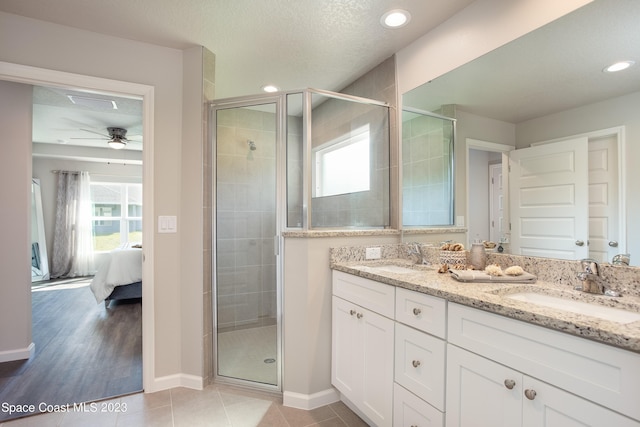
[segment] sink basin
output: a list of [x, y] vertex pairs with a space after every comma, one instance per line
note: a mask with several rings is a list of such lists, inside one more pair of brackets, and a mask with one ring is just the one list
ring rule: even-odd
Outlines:
[[362, 266], [356, 266], [355, 268], [366, 270], [393, 273], [398, 273], [402, 274], [411, 273], [415, 273], [416, 270], [409, 268], [396, 265], [390, 264], [388, 265]]
[[569, 312], [590, 316], [609, 321], [625, 324], [640, 321], [640, 313], [585, 302], [534, 292], [523, 292], [506, 295], [506, 298]]

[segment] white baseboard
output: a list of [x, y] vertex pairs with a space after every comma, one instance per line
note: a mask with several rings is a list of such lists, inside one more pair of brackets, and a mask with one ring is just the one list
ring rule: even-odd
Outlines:
[[183, 387], [198, 390], [203, 390], [203, 378], [199, 376], [184, 374], [175, 374], [162, 377], [155, 378], [151, 387], [146, 387], [144, 392], [155, 392], [178, 387]]
[[289, 407], [300, 409], [309, 410], [324, 406], [328, 404], [336, 402], [340, 400], [339, 392], [333, 388], [308, 395], [299, 393], [284, 391], [283, 394], [283, 405]]
[[5, 362], [21, 360], [29, 359], [34, 356], [35, 350], [35, 344], [31, 343], [28, 347], [20, 349], [0, 351], [0, 363]]

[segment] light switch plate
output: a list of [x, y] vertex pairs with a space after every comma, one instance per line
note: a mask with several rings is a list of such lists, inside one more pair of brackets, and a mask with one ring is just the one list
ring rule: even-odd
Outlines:
[[379, 247], [367, 247], [365, 255], [367, 260], [380, 259], [381, 257], [381, 248]]
[[177, 233], [177, 216], [158, 216], [158, 233]]
[[465, 217], [463, 216], [456, 216], [456, 226], [463, 227], [465, 224]]

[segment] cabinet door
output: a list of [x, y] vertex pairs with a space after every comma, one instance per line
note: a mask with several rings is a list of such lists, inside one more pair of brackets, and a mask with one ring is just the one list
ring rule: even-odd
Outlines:
[[359, 354], [361, 355], [360, 362], [363, 368], [362, 391], [362, 411], [379, 427], [392, 425], [393, 395], [394, 321], [365, 309], [359, 309], [356, 315], [362, 337], [362, 346]]
[[504, 426], [511, 427], [522, 425], [522, 374], [452, 345], [447, 345], [447, 381], [446, 404], [446, 427]]
[[393, 427], [444, 427], [444, 414], [424, 401], [402, 387], [398, 384], [394, 384], [394, 418]]
[[362, 347], [363, 343], [356, 316], [356, 310], [358, 306], [333, 295], [332, 304], [332, 384], [349, 399], [355, 402], [361, 394], [363, 370], [358, 354], [362, 354]]
[[441, 411], [444, 411], [445, 359], [445, 341], [404, 325], [396, 323], [395, 338], [395, 381]]
[[523, 402], [523, 427], [579, 427], [592, 426], [639, 427], [640, 423], [589, 401], [585, 400], [567, 392], [537, 380], [524, 376], [523, 393], [526, 392]]

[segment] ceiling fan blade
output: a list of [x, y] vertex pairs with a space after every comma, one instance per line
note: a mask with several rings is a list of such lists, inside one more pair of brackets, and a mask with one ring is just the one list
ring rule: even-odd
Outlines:
[[68, 139], [86, 140], [109, 140], [112, 138], [94, 138], [76, 137], [71, 137]]
[[106, 135], [102, 133], [94, 131], [87, 129], [83, 129], [81, 128], [80, 130], [91, 133], [99, 135], [105, 138], [112, 138], [108, 135]]

